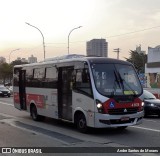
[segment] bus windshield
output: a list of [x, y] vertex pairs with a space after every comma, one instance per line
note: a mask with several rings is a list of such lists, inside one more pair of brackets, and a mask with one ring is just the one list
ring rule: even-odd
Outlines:
[[110, 64], [106, 63], [108, 64], [92, 64], [92, 70], [96, 88], [99, 93], [105, 96], [128, 95], [140, 95], [142, 92], [141, 84], [140, 83], [136, 73], [133, 67], [134, 66], [123, 64]]

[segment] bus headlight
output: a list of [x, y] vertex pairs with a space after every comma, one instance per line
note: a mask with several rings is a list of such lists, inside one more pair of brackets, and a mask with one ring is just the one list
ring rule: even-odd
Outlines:
[[102, 104], [100, 103], [98, 103], [97, 106], [98, 109], [101, 109], [102, 108]]
[[149, 105], [153, 107], [156, 105], [152, 103]]
[[103, 107], [102, 103], [98, 100], [96, 100], [96, 102], [97, 108], [99, 113], [103, 113]]

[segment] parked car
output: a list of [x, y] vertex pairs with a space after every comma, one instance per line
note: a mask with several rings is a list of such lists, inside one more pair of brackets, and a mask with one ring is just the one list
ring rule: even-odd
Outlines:
[[148, 116], [149, 115], [158, 115], [160, 118], [160, 100], [155, 97], [152, 93], [146, 90], [143, 90], [143, 93], [140, 97], [142, 101], [143, 99], [144, 105], [144, 117]]
[[10, 97], [11, 95], [10, 91], [4, 86], [0, 86], [0, 96], [4, 96], [2, 97], [6, 96]]
[[6, 87], [10, 92], [11, 96], [13, 93], [13, 86], [8, 86], [10, 87]]

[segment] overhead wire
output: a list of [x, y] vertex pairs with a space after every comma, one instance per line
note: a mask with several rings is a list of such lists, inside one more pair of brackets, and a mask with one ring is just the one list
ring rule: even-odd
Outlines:
[[131, 32], [121, 34], [117, 35], [110, 36], [106, 37], [109, 38], [121, 36], [131, 34], [140, 32], [152, 29], [159, 28], [160, 26], [155, 26], [157, 27], [152, 27], [144, 29]]
[[[160, 28], [160, 26], [154, 26], [156, 27], [152, 27], [144, 29], [134, 31], [120, 34], [109, 36], [105, 37], [108, 38], [112, 38], [126, 35], [137, 33], [149, 30], [153, 29]], [[87, 41], [71, 41], [73, 42], [69, 42], [72, 43], [85, 42]], [[68, 44], [66, 43], [45, 43], [48, 44]]]

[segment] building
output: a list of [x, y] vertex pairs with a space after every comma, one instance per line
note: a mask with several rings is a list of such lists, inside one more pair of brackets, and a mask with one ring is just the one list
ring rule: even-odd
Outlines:
[[27, 62], [29, 61], [25, 58], [21, 58], [21, 61], [26, 63]]
[[141, 45], [137, 46], [136, 47], [136, 52], [139, 54], [144, 54], [145, 56], [146, 52], [147, 51], [142, 51], [141, 49]]
[[158, 46], [154, 47], [156, 48], [148, 47], [148, 58], [147, 63], [145, 67], [145, 73], [147, 77], [147, 87], [152, 88], [157, 88], [159, 90], [158, 92], [160, 93], [160, 45]]
[[17, 57], [17, 59], [15, 60], [21, 61], [21, 57]]
[[160, 73], [160, 45], [158, 46], [154, 47], [156, 48], [148, 47], [148, 56], [147, 63], [145, 67], [145, 73]]
[[97, 56], [108, 57], [108, 41], [107, 43], [105, 39], [92, 39], [92, 40], [87, 42], [86, 45], [87, 56]]
[[31, 63], [36, 63], [37, 61], [37, 57], [34, 57], [32, 54], [31, 57], [28, 58], [28, 62]]
[[29, 61], [25, 58], [17, 57], [16, 61], [20, 61], [24, 63], [27, 63]]

